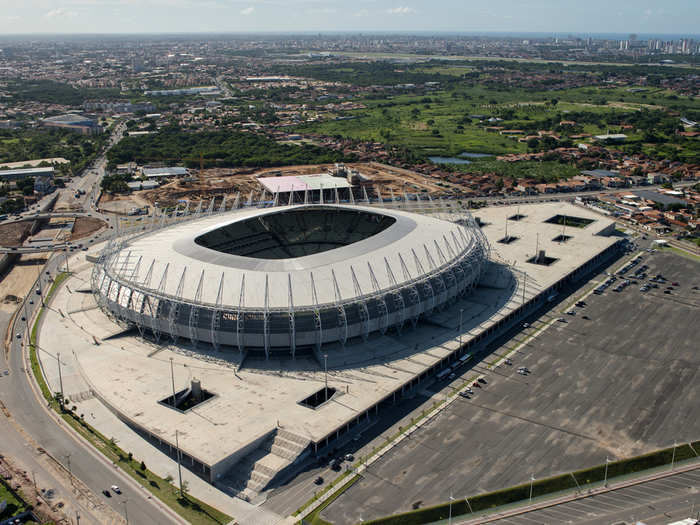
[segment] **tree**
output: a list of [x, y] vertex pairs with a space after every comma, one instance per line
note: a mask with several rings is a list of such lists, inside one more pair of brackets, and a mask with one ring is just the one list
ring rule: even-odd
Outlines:
[[141, 462], [139, 467], [141, 471], [145, 471], [146, 470], [146, 466], [144, 462], [145, 461], [141, 461]]

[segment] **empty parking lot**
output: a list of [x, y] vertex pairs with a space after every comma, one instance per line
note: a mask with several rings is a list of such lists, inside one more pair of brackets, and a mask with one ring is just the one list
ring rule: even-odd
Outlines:
[[[572, 316], [552, 311], [519, 336], [520, 340], [546, 322], [552, 325], [521, 348], [513, 357], [513, 365], [491, 370], [479, 365], [474, 370], [485, 373], [489, 383], [468, 400], [459, 398], [433, 421], [374, 464], [363, 478], [321, 513], [324, 518], [336, 524], [351, 523], [446, 501], [451, 493], [460, 498], [538, 478], [602, 463], [606, 457], [621, 458], [700, 437], [700, 405], [697, 384], [699, 378], [696, 327], [700, 319], [700, 291], [690, 289], [700, 283], [700, 266], [695, 262], [668, 253], [655, 253], [644, 257], [651, 276], [659, 272], [680, 285], [669, 294], [663, 294], [664, 286], [643, 294], [635, 284], [618, 293], [612, 291], [586, 297], [587, 305]], [[525, 376], [516, 373], [519, 366], [527, 366], [532, 372]], [[566, 322], [555, 321], [561, 316]]]

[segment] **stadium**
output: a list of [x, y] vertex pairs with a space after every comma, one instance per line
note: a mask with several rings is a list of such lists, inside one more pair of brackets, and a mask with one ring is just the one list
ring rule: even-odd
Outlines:
[[422, 213], [358, 204], [306, 204], [258, 208], [245, 207], [214, 213], [214, 201], [207, 212], [188, 215], [175, 224], [154, 224], [107, 245], [92, 273], [92, 289], [102, 310], [155, 339], [168, 338], [256, 353], [264, 356], [318, 352], [324, 344], [344, 344], [351, 338], [367, 339], [370, 334], [398, 331], [470, 292], [480, 280], [489, 252], [488, 243], [475, 221], [467, 212], [440, 214], [438, 207]]

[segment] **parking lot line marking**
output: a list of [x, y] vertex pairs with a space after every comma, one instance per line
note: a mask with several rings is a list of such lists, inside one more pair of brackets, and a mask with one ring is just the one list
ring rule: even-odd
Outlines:
[[669, 477], [662, 480], [656, 480], [663, 486], [669, 485], [671, 489], [676, 490], [682, 489], [688, 490], [688, 486], [687, 482], [679, 481], [673, 479]]
[[[570, 520], [575, 517], [576, 518], [581, 518], [578, 515], [581, 511], [574, 511], [573, 509], [568, 509], [571, 514], [575, 512], [578, 514], [574, 516], [567, 514], [567, 509], [563, 509], [556, 507], [550, 507], [546, 509], [545, 508], [546, 512], [553, 514], [557, 517], [557, 514], [563, 515], [566, 519], [564, 521]], [[563, 518], [558, 518], [561, 519]]]
[[[599, 494], [590, 502], [596, 501], [603, 504], [619, 509], [624, 510], [629, 507], [620, 505], [618, 501], [609, 494]], [[608, 501], [608, 499], [612, 499], [613, 502]]]
[[[660, 489], [653, 489], [647, 486], [637, 485], [639, 486], [629, 487], [625, 489], [634, 493], [637, 492], [641, 493], [643, 497], [652, 498], [659, 498], [659, 495], [665, 496], [667, 493]], [[652, 492], [651, 495], [644, 492], [644, 490]], [[659, 494], [654, 494], [658, 492]]]

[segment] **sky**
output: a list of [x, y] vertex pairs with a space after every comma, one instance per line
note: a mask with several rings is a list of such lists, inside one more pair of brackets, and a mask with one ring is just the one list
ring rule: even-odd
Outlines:
[[0, 0], [0, 34], [45, 33], [141, 33], [222, 32], [332, 32], [343, 31], [498, 32], [579, 33], [698, 34], [700, 26], [700, 0], [364, 0]]

